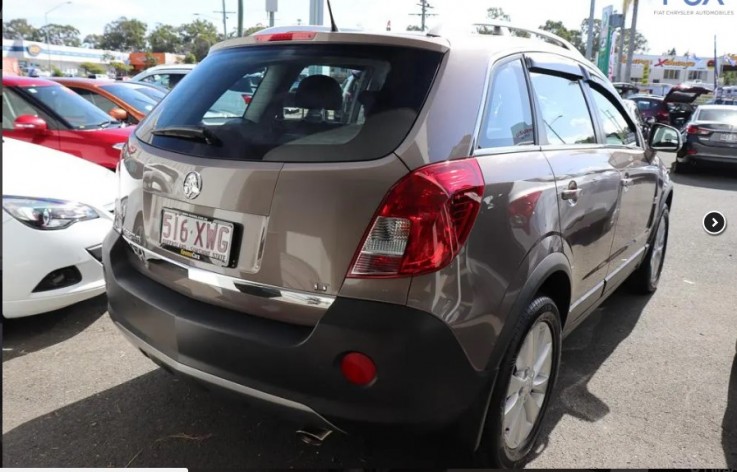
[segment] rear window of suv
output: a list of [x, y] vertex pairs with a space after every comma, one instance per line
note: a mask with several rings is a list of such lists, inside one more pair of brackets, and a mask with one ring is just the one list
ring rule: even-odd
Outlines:
[[[219, 50], [210, 55], [187, 76], [138, 127], [136, 136], [155, 147], [179, 153], [206, 158], [282, 162], [331, 162], [371, 160], [386, 156], [395, 150], [408, 134], [425, 102], [443, 57], [442, 53], [416, 48], [349, 44], [251, 46]], [[350, 77], [357, 82], [347, 90], [340, 86]]]

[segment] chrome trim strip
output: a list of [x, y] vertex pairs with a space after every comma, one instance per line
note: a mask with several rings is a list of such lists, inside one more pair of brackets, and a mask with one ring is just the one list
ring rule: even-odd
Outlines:
[[139, 338], [125, 328], [119, 323], [115, 321], [115, 324], [132, 344], [163, 363], [175, 371], [238, 393], [250, 397], [287, 408], [305, 413], [324, 423], [327, 426], [336, 431], [344, 432], [306, 405], [245, 386], [237, 383], [191, 367], [174, 360]]
[[642, 247], [634, 254], [630, 258], [625, 261], [618, 267], [605, 277], [605, 281], [608, 283], [613, 279], [623, 270], [631, 265], [632, 263], [637, 262], [638, 258], [640, 258], [646, 250], [648, 250], [650, 245], [646, 243], [646, 245]]
[[580, 305], [592, 296], [595, 292], [603, 289], [604, 285], [604, 281], [601, 281], [577, 300], [571, 304], [569, 309], [569, 313], [573, 313]]
[[[137, 254], [142, 255], [144, 259], [152, 259], [166, 262], [187, 270], [188, 276], [190, 280], [222, 289], [249, 294], [255, 296], [259, 296], [286, 303], [303, 306], [315, 307], [327, 310], [335, 300], [335, 296], [318, 295], [311, 293], [292, 290], [245, 280], [189, 266], [160, 255], [135, 243], [125, 236], [123, 238]], [[254, 290], [248, 288], [262, 290], [264, 294], [254, 294]]]

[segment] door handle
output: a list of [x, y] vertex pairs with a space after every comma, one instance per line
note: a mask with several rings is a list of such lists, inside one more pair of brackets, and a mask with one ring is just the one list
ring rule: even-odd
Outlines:
[[572, 203], [576, 202], [581, 193], [582, 189], [578, 188], [576, 181], [570, 181], [567, 188], [561, 192], [561, 199], [572, 202]]
[[633, 179], [631, 178], [623, 178], [621, 181], [621, 183], [624, 188], [628, 188], [632, 185], [633, 181]]
[[581, 189], [566, 189], [561, 192], [561, 198], [564, 200], [577, 200], [581, 192]]

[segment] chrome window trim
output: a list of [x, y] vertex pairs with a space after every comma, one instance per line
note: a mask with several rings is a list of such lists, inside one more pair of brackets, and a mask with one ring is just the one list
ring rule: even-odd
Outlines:
[[[243, 293], [247, 293], [253, 295], [253, 291], [247, 288], [253, 288], [262, 289], [266, 295], [261, 295], [265, 298], [295, 305], [315, 307], [327, 310], [335, 300], [335, 296], [317, 295], [312, 293], [292, 290], [245, 280], [189, 266], [156, 253], [132, 241], [126, 237], [122, 237], [139, 256], [146, 260], [151, 259], [163, 261], [187, 270], [188, 278], [193, 281], [226, 290]], [[244, 291], [240, 287], [246, 288]]]

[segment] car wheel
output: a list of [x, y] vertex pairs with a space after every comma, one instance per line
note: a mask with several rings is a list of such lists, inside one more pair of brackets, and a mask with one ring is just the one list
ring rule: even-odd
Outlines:
[[477, 452], [477, 461], [487, 466], [510, 468], [521, 468], [528, 460], [538, 436], [543, 416], [548, 406], [560, 363], [561, 343], [561, 327], [559, 311], [554, 301], [546, 296], [537, 296], [527, 307], [520, 318], [508, 350], [502, 362], [487, 413], [482, 439]]
[[655, 292], [657, 288], [662, 270], [664, 262], [667, 245], [669, 225], [669, 210], [666, 205], [663, 210], [660, 218], [650, 247], [645, 258], [638, 269], [629, 277], [630, 285], [634, 291], [644, 294], [649, 294]]

